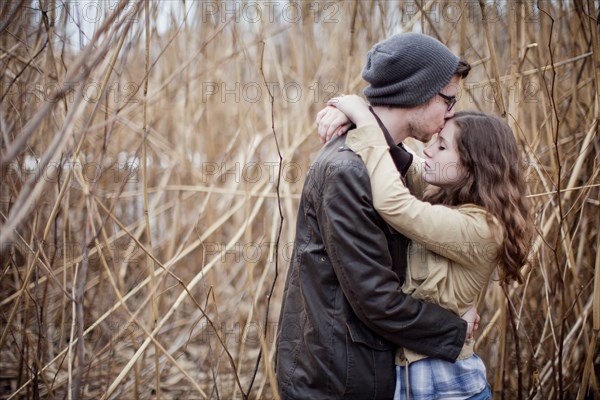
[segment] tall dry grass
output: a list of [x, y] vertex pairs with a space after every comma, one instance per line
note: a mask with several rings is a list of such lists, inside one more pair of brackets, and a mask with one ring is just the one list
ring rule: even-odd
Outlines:
[[474, 108], [506, 115], [525, 156], [536, 227], [534, 262], [526, 268], [526, 284], [505, 291], [492, 282], [480, 309], [484, 326], [479, 333], [478, 352], [485, 361], [496, 399], [598, 399], [598, 331], [600, 327], [599, 179], [600, 55], [597, 0], [500, 2], [467, 0], [274, 2], [222, 1], [178, 1], [65, 2], [54, 0], [10, 1], [0, 4], [0, 61], [2, 76], [0, 108], [1, 164], [0, 397], [10, 398], [277, 398], [273, 372], [274, 340], [281, 293], [293, 242], [299, 194], [309, 165], [320, 147], [313, 120], [326, 99], [340, 93], [361, 92], [360, 72], [367, 51], [373, 43], [401, 31], [422, 31], [442, 40], [474, 66], [462, 89], [458, 108]]

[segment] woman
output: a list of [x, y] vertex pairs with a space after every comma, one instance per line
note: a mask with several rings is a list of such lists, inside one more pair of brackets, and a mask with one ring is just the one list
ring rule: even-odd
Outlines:
[[[461, 315], [477, 304], [496, 266], [503, 285], [515, 280], [522, 283], [520, 268], [526, 263], [532, 231], [525, 196], [525, 183], [520, 168], [518, 149], [511, 129], [499, 118], [478, 112], [460, 112], [450, 119], [434, 141], [424, 152], [425, 162], [413, 162], [414, 170], [410, 177], [412, 193], [406, 187], [388, 152], [388, 145], [373, 115], [359, 96], [345, 96], [329, 102], [338, 110], [328, 108], [319, 114], [318, 121], [328, 114], [328, 120], [339, 121], [329, 131], [342, 132], [348, 120], [338, 113], [342, 111], [357, 128], [348, 132], [345, 144], [364, 160], [371, 181], [374, 207], [388, 224], [412, 240], [407, 277], [402, 290], [415, 297], [434, 302]], [[396, 399], [491, 399], [491, 392], [485, 376], [485, 367], [481, 359], [473, 353], [473, 340], [468, 340], [456, 364], [425, 357], [405, 349], [398, 349], [396, 360]], [[432, 185], [425, 190], [422, 181]]]

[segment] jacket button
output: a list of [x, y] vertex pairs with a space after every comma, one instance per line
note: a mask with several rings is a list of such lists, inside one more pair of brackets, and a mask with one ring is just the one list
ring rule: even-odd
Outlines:
[[324, 262], [326, 261], [326, 257], [321, 257], [321, 261]]

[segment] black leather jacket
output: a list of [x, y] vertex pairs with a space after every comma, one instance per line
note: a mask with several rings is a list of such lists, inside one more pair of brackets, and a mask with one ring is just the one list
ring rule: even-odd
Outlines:
[[[344, 145], [345, 136], [329, 142], [321, 151], [307, 174], [299, 208], [294, 249], [286, 280], [277, 338], [276, 373], [282, 399], [392, 399], [395, 385], [394, 359], [396, 346], [402, 346], [433, 357], [454, 361], [462, 348], [466, 333], [466, 323], [458, 317], [436, 305], [418, 301], [402, 293], [400, 289], [406, 264], [406, 238], [393, 231], [373, 209], [370, 183], [367, 171], [361, 159]], [[388, 134], [399, 170], [406, 171], [412, 158], [405, 150], [394, 145]]]

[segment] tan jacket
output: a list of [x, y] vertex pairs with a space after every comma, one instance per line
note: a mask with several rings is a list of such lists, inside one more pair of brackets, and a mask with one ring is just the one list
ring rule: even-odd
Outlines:
[[[362, 158], [367, 168], [371, 182], [374, 207], [385, 221], [412, 241], [409, 254], [407, 278], [402, 290], [414, 297], [435, 303], [461, 316], [476, 303], [479, 296], [486, 287], [491, 274], [498, 263], [498, 257], [503, 241], [501, 224], [482, 208], [474, 205], [465, 205], [455, 208], [420, 201], [409, 191], [400, 177], [388, 152], [388, 146], [379, 127], [372, 125], [350, 131], [345, 144]], [[422, 180], [421, 161], [415, 156], [412, 168], [407, 175], [407, 183], [415, 194], [421, 194], [425, 187]], [[458, 359], [465, 358], [473, 354], [473, 341], [467, 341]], [[425, 357], [404, 349], [406, 360], [411, 362]]]

